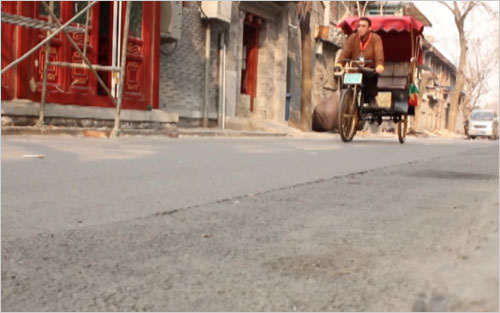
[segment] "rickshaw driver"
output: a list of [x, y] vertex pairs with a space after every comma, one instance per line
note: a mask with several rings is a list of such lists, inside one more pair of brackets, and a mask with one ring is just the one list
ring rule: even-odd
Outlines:
[[363, 102], [367, 103], [371, 106], [377, 106], [376, 97], [378, 93], [377, 84], [379, 74], [383, 73], [384, 69], [384, 51], [381, 37], [377, 34], [371, 31], [371, 20], [367, 17], [360, 17], [357, 23], [357, 31], [349, 36], [345, 45], [341, 52], [336, 66], [343, 68], [345, 59], [355, 60], [359, 59], [363, 63], [363, 61], [371, 61], [360, 65], [374, 69], [375, 69], [375, 73], [365, 73], [363, 76], [363, 83], [365, 86], [365, 98]]

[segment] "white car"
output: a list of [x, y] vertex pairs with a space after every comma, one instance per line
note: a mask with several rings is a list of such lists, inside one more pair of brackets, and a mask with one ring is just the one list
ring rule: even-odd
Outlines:
[[471, 139], [475, 139], [477, 137], [487, 137], [494, 140], [498, 139], [498, 118], [495, 113], [491, 110], [473, 110], [469, 116], [467, 120], [467, 125], [466, 129], [467, 133], [467, 138]]

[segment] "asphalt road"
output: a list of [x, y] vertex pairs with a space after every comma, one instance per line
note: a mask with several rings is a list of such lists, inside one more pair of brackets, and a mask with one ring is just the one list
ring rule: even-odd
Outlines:
[[[346, 145], [336, 138], [328, 139], [185, 139], [178, 140], [158, 139], [125, 139], [116, 141], [110, 140], [55, 137], [15, 137], [7, 136], [2, 139], [2, 235], [4, 240], [33, 236], [39, 233], [81, 228], [87, 226], [131, 219], [207, 203], [242, 195], [256, 193], [313, 181], [449, 155], [492, 144], [487, 141], [416, 140], [412, 138], [404, 145], [400, 145], [395, 138], [379, 139], [357, 139], [352, 144]], [[45, 159], [25, 158], [21, 156], [43, 154]]]
[[[394, 139], [358, 139], [347, 146], [336, 139], [138, 139], [104, 140], [52, 137], [3, 137], [2, 145], [2, 309], [29, 311], [85, 311], [90, 310], [189, 311], [276, 311], [403, 311], [423, 309], [498, 310], [498, 142], [421, 139], [410, 138], [403, 146]], [[45, 158], [22, 158], [26, 154], [43, 154]]]

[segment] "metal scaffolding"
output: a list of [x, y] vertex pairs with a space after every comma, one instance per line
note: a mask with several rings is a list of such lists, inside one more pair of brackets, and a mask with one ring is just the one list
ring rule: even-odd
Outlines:
[[[52, 0], [48, 5], [46, 1], [41, 1], [41, 3], [49, 14], [48, 22], [17, 15], [1, 12], [1, 22], [23, 27], [47, 30], [47, 37], [32, 48], [23, 55], [1, 69], [1, 75], [24, 60], [45, 44], [45, 48], [42, 89], [39, 118], [37, 125], [39, 127], [44, 127], [44, 114], [46, 99], [48, 65], [55, 66], [88, 69], [95, 77], [97, 81], [109, 97], [115, 106], [115, 121], [113, 130], [110, 136], [117, 137], [120, 133], [120, 116], [123, 97], [127, 46], [130, 15], [130, 2], [125, 0], [126, 6], [122, 44], [121, 50], [117, 43], [112, 46], [113, 61], [117, 60], [121, 51], [121, 59], [120, 67], [117, 67], [114, 61], [111, 66], [105, 66], [91, 63], [86, 56], [87, 48], [90, 9], [99, 1], [88, 1], [87, 6], [76, 14], [63, 25], [54, 13], [54, 6]], [[50, 43], [51, 39], [60, 33], [61, 31], [73, 47], [82, 58], [82, 63], [58, 62], [49, 62], [48, 55], [49, 57]], [[118, 91], [116, 94], [113, 86], [112, 93], [97, 73], [97, 71], [109, 71], [119, 74]], [[68, 33], [70, 32], [84, 32], [84, 41], [83, 52], [78, 46]], [[86, 15], [85, 28], [68, 26], [85, 13]], [[114, 10], [113, 22], [121, 19], [118, 10]], [[113, 1], [115, 6], [119, 6], [122, 1]], [[112, 85], [115, 86], [114, 78]]]

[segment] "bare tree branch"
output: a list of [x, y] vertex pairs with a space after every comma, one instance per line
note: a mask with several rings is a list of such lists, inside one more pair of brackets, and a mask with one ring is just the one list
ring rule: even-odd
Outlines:
[[467, 64], [465, 76], [468, 109], [471, 109], [477, 106], [485, 94], [489, 91], [488, 80], [490, 76], [498, 67], [499, 60], [498, 59], [498, 45], [494, 45], [482, 43], [480, 39], [477, 39], [471, 43], [471, 47], [470, 56]]
[[366, 1], [363, 7], [363, 10], [362, 15], [364, 16], [366, 13], [366, 9], [369, 3], [373, 1]]
[[356, 1], [358, 14], [356, 15], [361, 16], [361, 11], [360, 2], [358, 1]]
[[455, 16], [460, 15], [460, 9], [457, 3], [457, 1], [453, 1], [453, 7], [454, 11], [453, 11]]
[[499, 12], [494, 10], [488, 5], [484, 2], [480, 1], [482, 2], [478, 2], [478, 5], [482, 8], [490, 15], [493, 17], [498, 18]]
[[472, 9], [476, 6], [477, 2], [475, 1], [469, 1], [468, 4], [467, 8], [465, 10], [462, 15], [461, 19], [464, 20], [465, 20], [465, 19]]
[[445, 1], [441, 0], [439, 1], [437, 1], [447, 7], [451, 12], [454, 16], [455, 14], [455, 12]]
[[347, 16], [348, 15], [351, 15], [351, 11], [349, 7], [345, 2], [346, 1], [340, 1], [344, 7], [346, 11]]
[[[455, 87], [451, 94], [450, 105], [450, 109], [448, 115], [448, 123], [447, 128], [452, 131], [455, 131], [457, 113], [462, 102], [461, 91], [466, 90], [466, 99], [470, 106], [476, 105], [489, 90], [488, 81], [489, 77], [498, 67], [498, 49], [492, 53], [488, 52], [486, 47], [491, 45], [491, 42], [487, 42], [481, 39], [473, 41], [472, 33], [467, 32], [464, 26], [466, 20], [476, 8], [481, 8], [494, 17], [498, 17], [487, 4], [480, 1], [470, 1], [458, 3], [458, 1], [453, 1], [453, 5], [449, 4], [444, 1], [438, 1], [443, 5], [451, 12], [457, 28], [460, 47], [460, 53], [456, 73]], [[483, 42], [486, 46], [480, 47]]]

